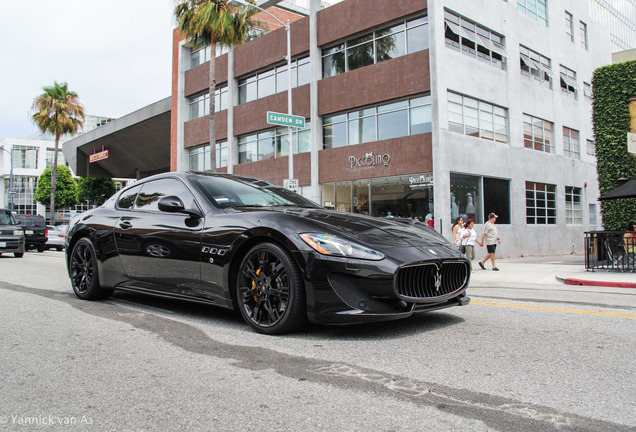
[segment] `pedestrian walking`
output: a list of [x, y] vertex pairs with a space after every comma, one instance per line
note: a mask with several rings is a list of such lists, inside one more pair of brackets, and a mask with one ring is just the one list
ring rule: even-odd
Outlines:
[[486, 245], [488, 254], [486, 256], [483, 260], [479, 262], [480, 267], [484, 270], [486, 269], [484, 263], [490, 258], [492, 265], [492, 271], [499, 271], [495, 263], [495, 254], [497, 245], [501, 243], [495, 223], [498, 216], [494, 213], [490, 213], [487, 221], [484, 227], [484, 231], [482, 237], [481, 243]]
[[462, 217], [456, 217], [453, 222], [453, 224], [451, 228], [452, 230], [452, 243], [458, 248], [458, 250], [461, 245], [461, 240], [460, 231], [462, 230], [463, 224], [464, 222]]
[[477, 238], [477, 234], [474, 228], [474, 219], [468, 219], [465, 224], [461, 232], [462, 244], [464, 246], [465, 252], [464, 251], [466, 258], [470, 261], [471, 272], [473, 271], [472, 266], [472, 261], [475, 257], [475, 243], [480, 244], [483, 248], [483, 244]]

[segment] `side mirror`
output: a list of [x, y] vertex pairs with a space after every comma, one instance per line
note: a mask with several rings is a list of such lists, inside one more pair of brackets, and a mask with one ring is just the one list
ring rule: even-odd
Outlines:
[[186, 209], [183, 202], [179, 197], [173, 195], [171, 196], [166, 196], [160, 199], [158, 203], [158, 207], [160, 211], [175, 213], [183, 213], [198, 217], [202, 216], [198, 209]]
[[184, 205], [181, 199], [176, 196], [165, 196], [159, 200], [158, 205], [159, 210], [167, 212], [183, 212], [185, 209]]

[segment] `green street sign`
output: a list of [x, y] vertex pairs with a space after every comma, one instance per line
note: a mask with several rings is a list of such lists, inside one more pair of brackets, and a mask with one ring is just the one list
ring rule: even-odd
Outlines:
[[305, 118], [300, 116], [296, 116], [287, 114], [272, 112], [267, 112], [267, 123], [270, 124], [300, 128], [305, 128]]

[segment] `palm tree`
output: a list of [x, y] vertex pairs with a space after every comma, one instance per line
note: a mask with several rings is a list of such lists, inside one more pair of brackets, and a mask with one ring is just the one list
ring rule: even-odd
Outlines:
[[247, 40], [250, 27], [257, 24], [251, 19], [258, 9], [249, 7], [241, 8], [234, 7], [228, 4], [228, 0], [178, 0], [174, 13], [181, 33], [188, 41], [191, 47], [196, 49], [207, 45], [211, 46], [211, 55], [209, 79], [209, 93], [210, 107], [209, 118], [210, 128], [209, 132], [210, 142], [210, 171], [216, 171], [216, 152], [215, 145], [216, 141], [215, 120], [215, 89], [216, 85], [215, 72], [215, 49], [218, 44], [230, 47], [238, 46]]
[[54, 159], [51, 171], [50, 225], [54, 225], [55, 207], [55, 192], [57, 176], [58, 152], [60, 137], [65, 134], [69, 133], [73, 136], [82, 126], [85, 118], [83, 106], [79, 103], [79, 99], [77, 93], [68, 90], [68, 86], [66, 82], [60, 84], [55, 81], [53, 87], [43, 87], [44, 93], [35, 98], [32, 108], [33, 112], [32, 119], [43, 133], [49, 132], [55, 136], [55, 144]]

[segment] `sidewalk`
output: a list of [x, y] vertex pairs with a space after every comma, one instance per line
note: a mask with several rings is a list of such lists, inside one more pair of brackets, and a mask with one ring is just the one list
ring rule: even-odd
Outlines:
[[584, 255], [562, 255], [558, 256], [507, 258], [497, 259], [496, 264], [500, 271], [492, 271], [490, 261], [486, 262], [486, 270], [480, 269], [478, 258], [473, 261], [473, 272], [471, 276], [471, 285], [534, 284], [557, 284], [599, 286], [626, 288], [636, 288], [636, 273], [604, 270], [586, 271]]

